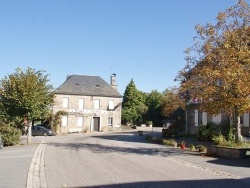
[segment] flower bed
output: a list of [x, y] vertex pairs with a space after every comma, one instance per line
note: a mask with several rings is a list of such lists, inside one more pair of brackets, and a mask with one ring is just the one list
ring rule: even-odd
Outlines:
[[221, 146], [217, 146], [213, 145], [207, 148], [207, 154], [210, 155], [214, 155], [220, 157], [230, 158], [239, 159], [243, 159], [250, 158], [250, 148], [233, 148]]

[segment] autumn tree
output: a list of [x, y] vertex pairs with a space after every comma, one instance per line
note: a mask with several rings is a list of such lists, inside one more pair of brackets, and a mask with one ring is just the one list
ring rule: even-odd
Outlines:
[[[4, 117], [8, 119], [12, 120], [13, 117], [17, 117], [22, 118], [30, 122], [35, 119], [44, 119], [50, 116], [50, 109], [53, 103], [54, 95], [52, 85], [47, 84], [49, 83], [48, 75], [44, 74], [44, 71], [36, 71], [35, 69], [29, 68], [25, 71], [19, 68], [17, 68], [15, 73], [9, 75], [4, 77], [0, 82], [0, 110]], [[28, 142], [30, 142], [30, 138], [29, 136]]]
[[146, 98], [146, 94], [138, 90], [137, 89], [133, 80], [133, 78], [127, 86], [124, 93], [122, 107], [122, 122], [126, 124], [129, 123], [136, 124], [141, 122], [143, 117], [143, 115], [146, 111], [147, 109], [145, 104]]
[[185, 104], [185, 99], [180, 98], [180, 92], [178, 88], [176, 87], [172, 87], [165, 90], [163, 99], [162, 104], [162, 115], [166, 117], [171, 117], [174, 112], [178, 109], [181, 108], [181, 109], [185, 109], [186, 105]]
[[245, 112], [250, 111], [250, 89], [250, 21], [250, 11], [249, 6], [244, 0], [239, 0], [236, 5], [233, 6], [218, 14], [216, 24], [196, 25], [197, 36], [195, 37], [193, 46], [186, 50], [186, 59], [187, 63], [184, 69], [180, 72], [178, 76], [182, 81], [182, 91], [190, 90], [191, 97], [201, 97], [205, 103], [200, 107], [209, 114], [219, 114], [222, 110], [229, 113], [233, 117], [236, 130], [236, 137], [237, 141], [241, 140], [240, 116]]

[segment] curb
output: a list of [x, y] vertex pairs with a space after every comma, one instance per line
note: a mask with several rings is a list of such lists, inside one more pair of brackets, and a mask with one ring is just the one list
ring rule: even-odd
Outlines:
[[30, 165], [28, 173], [27, 182], [26, 188], [47, 188], [47, 184], [45, 176], [44, 168], [45, 164], [45, 159], [44, 155], [46, 146], [46, 141], [44, 140], [42, 140], [35, 152]]

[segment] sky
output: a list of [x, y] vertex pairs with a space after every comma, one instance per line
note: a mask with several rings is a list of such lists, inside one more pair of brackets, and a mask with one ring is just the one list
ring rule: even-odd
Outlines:
[[[215, 23], [217, 14], [236, 4], [237, 0], [41, 0], [9, 0], [0, 2], [0, 80], [16, 71], [16, 67], [25, 70], [29, 67], [38, 70], [44, 70], [49, 75], [50, 83], [55, 88], [59, 87], [66, 79], [67, 75], [77, 74], [82, 75], [98, 75], [110, 84], [110, 74], [115, 73], [119, 92], [123, 95], [127, 85], [133, 79], [138, 90], [145, 92], [157, 91], [161, 92], [170, 87], [180, 84], [174, 81], [179, 71], [186, 65], [184, 50], [193, 45], [193, 39], [196, 35], [194, 27], [198, 24]], [[250, 5], [250, 0], [245, 1]]]

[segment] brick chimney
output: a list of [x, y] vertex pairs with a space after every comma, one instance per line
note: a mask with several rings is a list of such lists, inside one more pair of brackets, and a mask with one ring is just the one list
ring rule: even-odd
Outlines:
[[116, 78], [116, 74], [113, 73], [111, 76], [111, 80], [110, 84], [116, 91], [117, 89]]

